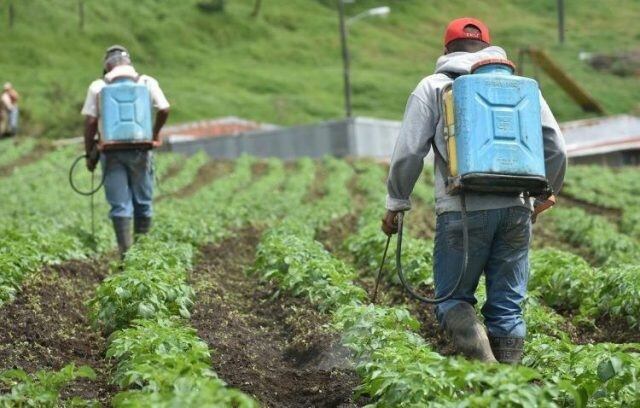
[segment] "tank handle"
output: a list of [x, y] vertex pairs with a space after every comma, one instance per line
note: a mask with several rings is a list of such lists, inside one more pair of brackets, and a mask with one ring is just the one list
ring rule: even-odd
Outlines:
[[470, 72], [473, 74], [477, 70], [482, 67], [489, 65], [501, 65], [510, 68], [512, 74], [515, 72], [516, 66], [513, 62], [507, 59], [503, 58], [488, 58], [490, 59], [485, 59], [478, 62], [474, 64], [471, 68]]

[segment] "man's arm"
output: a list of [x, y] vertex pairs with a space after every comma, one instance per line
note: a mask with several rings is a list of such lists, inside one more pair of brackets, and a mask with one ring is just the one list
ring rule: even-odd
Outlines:
[[95, 138], [97, 133], [98, 124], [98, 120], [96, 117], [89, 115], [85, 115], [84, 134], [84, 138], [85, 152], [87, 156], [86, 163], [87, 168], [89, 171], [93, 171], [97, 164], [98, 158], [96, 142]]
[[156, 114], [153, 130], [153, 141], [155, 145], [161, 145], [160, 132], [162, 128], [166, 122], [169, 116], [170, 108], [165, 108], [167, 109], [158, 110]]
[[567, 166], [567, 154], [563, 136], [556, 120], [548, 105], [542, 96], [540, 97], [541, 107], [541, 117], [543, 137], [546, 175], [555, 195], [559, 193], [563, 184]]
[[153, 130], [153, 143], [155, 147], [161, 145], [160, 132], [169, 117], [170, 105], [167, 99], [159, 85], [158, 81], [150, 77], [145, 77], [145, 81], [150, 93], [154, 106], [157, 110]]
[[4, 92], [2, 95], [1, 99], [3, 104], [7, 110], [13, 110], [14, 108], [14, 104], [8, 92]]
[[412, 93], [408, 101], [403, 121], [391, 160], [387, 186], [388, 195], [386, 204], [387, 212], [383, 221], [383, 231], [388, 234], [394, 233], [398, 230], [395, 221], [396, 213], [411, 209], [411, 205], [409, 197], [422, 170], [424, 159], [428, 153], [435, 133], [436, 122], [434, 113], [427, 103]]
[[540, 94], [541, 116], [541, 121], [543, 138], [545, 162], [545, 173], [551, 187], [553, 195], [547, 199], [541, 200], [535, 198], [534, 203], [533, 223], [539, 214], [547, 210], [556, 204], [556, 196], [561, 190], [564, 180], [567, 164], [567, 157], [564, 139], [559, 126], [548, 105]]
[[411, 95], [407, 104], [403, 121], [391, 160], [387, 186], [388, 193], [387, 200], [387, 209], [393, 211], [405, 211], [411, 208], [409, 197], [423, 168], [423, 162], [430, 149], [431, 144], [435, 131], [435, 116], [431, 108], [423, 101], [415, 95]]

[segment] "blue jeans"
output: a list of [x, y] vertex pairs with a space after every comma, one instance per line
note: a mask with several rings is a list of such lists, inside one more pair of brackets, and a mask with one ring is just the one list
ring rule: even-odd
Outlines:
[[9, 111], [8, 124], [9, 129], [13, 134], [17, 133], [18, 128], [19, 114], [19, 109], [16, 105], [12, 110]]
[[152, 151], [148, 150], [124, 150], [103, 152], [101, 156], [102, 169], [105, 175], [104, 187], [107, 200], [111, 207], [109, 214], [110, 218], [117, 217], [152, 217], [153, 179]]
[[[475, 211], [467, 213], [469, 232], [469, 254], [467, 271], [460, 285], [451, 299], [438, 305], [435, 313], [442, 324], [445, 313], [460, 302], [467, 302], [474, 306], [477, 302], [475, 295], [480, 276], [484, 273], [486, 278], [487, 300], [481, 311], [485, 319], [486, 326], [490, 335], [501, 336], [526, 337], [526, 327], [522, 315], [521, 303], [525, 298], [529, 276], [529, 247], [531, 240], [531, 211], [523, 207], [510, 207], [498, 209]], [[460, 212], [449, 212], [437, 216], [436, 234], [434, 253], [434, 277], [437, 297], [442, 296], [450, 292], [459, 276], [463, 255], [462, 221]]]

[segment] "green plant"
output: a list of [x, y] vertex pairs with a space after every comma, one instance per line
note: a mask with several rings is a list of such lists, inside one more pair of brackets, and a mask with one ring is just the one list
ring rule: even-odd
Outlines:
[[[41, 370], [32, 375], [27, 374], [24, 370], [18, 369], [10, 370], [0, 373], [0, 381], [12, 390], [8, 393], [0, 395], [0, 406], [5, 407], [58, 407], [62, 402], [60, 399], [60, 392], [65, 386], [79, 378], [95, 379], [96, 374], [90, 367], [86, 366], [77, 367], [73, 364], [69, 364], [56, 372]], [[88, 405], [89, 401], [84, 401], [79, 398], [75, 398], [66, 404], [75, 406]]]

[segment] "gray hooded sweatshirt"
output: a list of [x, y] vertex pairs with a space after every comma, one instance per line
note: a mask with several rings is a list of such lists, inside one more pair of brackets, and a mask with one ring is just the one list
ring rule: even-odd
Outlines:
[[[443, 133], [443, 116], [441, 110], [441, 90], [453, 80], [443, 72], [458, 74], [469, 74], [472, 66], [477, 62], [491, 58], [506, 58], [506, 53], [501, 47], [491, 46], [475, 53], [457, 52], [444, 55], [438, 59], [435, 73], [423, 79], [409, 97], [399, 135], [393, 152], [387, 184], [387, 209], [395, 211], [404, 211], [412, 208], [409, 197], [423, 168], [423, 161], [433, 145], [437, 147], [435, 158], [435, 193], [437, 214], [453, 211], [461, 211], [460, 197], [446, 193], [447, 165], [438, 153], [446, 154], [446, 146]], [[545, 100], [540, 95], [541, 111], [541, 122], [544, 144], [546, 174], [555, 194], [559, 192], [563, 183], [567, 161], [564, 140], [557, 122]], [[531, 209], [531, 202], [522, 197], [491, 194], [465, 193], [467, 211], [505, 208], [515, 206], [523, 206]]]

